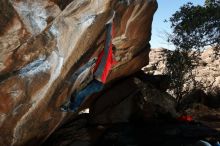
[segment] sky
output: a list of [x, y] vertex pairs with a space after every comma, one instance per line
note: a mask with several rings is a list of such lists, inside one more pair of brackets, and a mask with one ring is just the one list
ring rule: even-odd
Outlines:
[[158, 8], [154, 16], [154, 18], [152, 26], [152, 34], [150, 44], [151, 42], [151, 48], [159, 48], [161, 47], [169, 49], [174, 49], [174, 46], [171, 45], [166, 42], [166, 36], [164, 32], [171, 32], [170, 25], [170, 23], [169, 22], [165, 23], [164, 20], [169, 20], [169, 19], [172, 15], [174, 13], [184, 4], [188, 2], [192, 2], [195, 5], [203, 5], [205, 0], [166, 0], [157, 0], [158, 4]]

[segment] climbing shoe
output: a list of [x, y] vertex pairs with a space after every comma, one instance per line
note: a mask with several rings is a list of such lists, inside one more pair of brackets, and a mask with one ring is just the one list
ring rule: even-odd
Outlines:
[[71, 102], [70, 104], [65, 104], [60, 107], [61, 111], [66, 112], [76, 112], [78, 109], [78, 107], [71, 106]]
[[61, 111], [66, 112], [70, 111], [69, 110], [69, 105], [63, 104], [65, 105], [63, 105], [60, 107]]

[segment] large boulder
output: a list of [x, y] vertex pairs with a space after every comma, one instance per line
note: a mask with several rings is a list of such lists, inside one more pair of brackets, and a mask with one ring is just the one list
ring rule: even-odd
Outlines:
[[141, 0], [131, 1], [123, 0], [119, 1], [115, 0], [74, 0], [70, 1], [54, 0], [1, 0], [0, 3], [0, 130], [0, 146], [7, 146], [32, 145], [38, 145], [43, 141], [64, 121], [69, 118], [72, 114], [63, 113], [59, 111], [59, 107], [66, 99], [72, 86], [72, 76], [78, 68], [85, 64], [92, 58], [96, 56], [101, 50], [96, 48], [97, 43], [103, 40], [105, 24], [111, 16], [113, 10], [117, 11], [114, 21], [116, 34], [113, 39], [113, 43], [115, 47], [115, 57], [118, 63], [113, 67], [107, 80], [107, 83], [115, 79], [123, 77], [135, 72], [144, 66], [148, 63], [149, 43], [151, 35], [151, 25], [154, 13], [157, 7], [157, 0]]
[[137, 93], [141, 90], [136, 84], [134, 81], [134, 78], [128, 78], [130, 79], [123, 80], [118, 82], [110, 88], [103, 91], [103, 92], [93, 104], [90, 109], [91, 123], [100, 124], [107, 124], [122, 123], [129, 122], [135, 115], [138, 111], [137, 99], [136, 97]]
[[[136, 74], [124, 79], [120, 79], [107, 88], [100, 94], [97, 97], [90, 108], [89, 114], [82, 114], [76, 118], [74, 118], [62, 126], [55, 130], [55, 132], [48, 138], [44, 144], [44, 146], [80, 146], [113, 145], [110, 141], [104, 144], [97, 144], [97, 142], [102, 141], [105, 137], [109, 130], [116, 126], [120, 133], [126, 132], [130, 132], [135, 135], [131, 135], [124, 139], [122, 137], [118, 137], [117, 140], [122, 141], [128, 139], [125, 141], [130, 141], [131, 139], [135, 139], [138, 134], [139, 139], [135, 142], [145, 141], [150, 136], [145, 135], [147, 131], [147, 133], [151, 134], [155, 133], [155, 137], [161, 138], [161, 133], [165, 133], [165, 125], [170, 128], [172, 127], [168, 125], [171, 118], [175, 118], [177, 115], [175, 108], [175, 99], [165, 92], [163, 92], [155, 88], [154, 85], [148, 82], [141, 79]], [[118, 134], [113, 135], [117, 137]], [[123, 143], [122, 146], [127, 145]], [[178, 126], [174, 125], [173, 128]]]
[[154, 85], [148, 82], [143, 81], [137, 77], [132, 77], [122, 81], [110, 89], [106, 90], [103, 94], [99, 96], [98, 100], [95, 101], [91, 109], [90, 113], [91, 123], [100, 124], [106, 124], [125, 123], [131, 121], [145, 120], [146, 121], [162, 118], [175, 118], [179, 116], [175, 109], [176, 107], [176, 102], [174, 98], [167, 93], [156, 89]]
[[[198, 86], [199, 86], [207, 93], [212, 94], [215, 96], [219, 96], [220, 80], [220, 68], [219, 64], [220, 60], [220, 55], [215, 53], [213, 48], [206, 48], [208, 49], [204, 49], [201, 53], [199, 57], [199, 62], [198, 66], [195, 67], [192, 72], [195, 77], [195, 81], [197, 81]], [[171, 51], [164, 48], [158, 48], [156, 49], [151, 49], [149, 56], [149, 64], [145, 67], [143, 69], [147, 74], [156, 75], [165, 75], [166, 73], [166, 65], [167, 59], [166, 54]], [[187, 84], [190, 91], [191, 90], [193, 89], [193, 85], [191, 84]], [[187, 81], [188, 82], [192, 83], [193, 82]]]
[[166, 64], [167, 59], [166, 54], [170, 50], [168, 50], [164, 48], [154, 48], [153, 50], [152, 48], [149, 54], [149, 64], [142, 69], [148, 74], [157, 75], [161, 75], [165, 74]]

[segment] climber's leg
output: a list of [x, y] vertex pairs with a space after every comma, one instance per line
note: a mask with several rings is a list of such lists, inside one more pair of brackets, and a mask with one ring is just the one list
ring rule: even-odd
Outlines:
[[91, 81], [84, 89], [83, 89], [74, 95], [73, 96], [75, 97], [74, 102], [70, 102], [70, 106], [69, 107], [71, 111], [76, 111], [78, 108], [82, 103], [85, 99], [87, 97], [102, 90], [104, 85], [103, 84], [103, 83], [96, 80]]
[[196, 146], [211, 146], [211, 144], [203, 140], [199, 140], [196, 144]]

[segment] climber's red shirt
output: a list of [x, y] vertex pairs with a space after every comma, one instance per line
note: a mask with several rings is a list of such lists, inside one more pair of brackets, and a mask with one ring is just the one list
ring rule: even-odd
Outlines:
[[103, 83], [105, 83], [110, 70], [113, 64], [116, 63], [113, 59], [112, 41], [113, 31], [113, 25], [114, 24], [110, 23], [105, 27], [107, 27], [106, 38], [105, 42], [105, 46], [104, 48], [99, 55], [94, 69], [94, 74], [95, 78]]
[[177, 120], [187, 122], [191, 122], [193, 120], [192, 117], [193, 116], [187, 115], [183, 115], [179, 117], [178, 116]]

